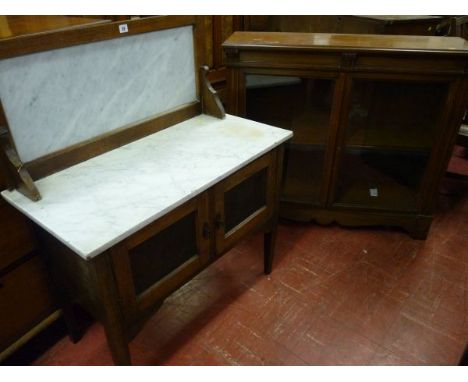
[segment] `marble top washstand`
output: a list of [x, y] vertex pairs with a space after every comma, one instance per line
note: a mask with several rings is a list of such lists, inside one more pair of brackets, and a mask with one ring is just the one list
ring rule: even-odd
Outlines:
[[11, 204], [83, 258], [90, 259], [187, 201], [260, 156], [292, 137], [292, 132], [230, 115], [222, 120], [202, 114], [178, 124], [34, 182], [42, 195], [41, 201], [33, 202], [17, 191], [3, 191], [2, 196]]

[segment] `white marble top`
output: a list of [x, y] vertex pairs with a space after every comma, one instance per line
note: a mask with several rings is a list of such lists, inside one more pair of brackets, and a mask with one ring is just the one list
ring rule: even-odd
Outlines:
[[82, 257], [88, 260], [102, 252], [221, 180], [291, 137], [293, 133], [289, 131], [229, 115], [223, 120], [201, 115], [81, 163], [37, 181], [36, 185], [43, 197], [39, 202], [33, 202], [16, 191], [2, 191], [2, 197]]

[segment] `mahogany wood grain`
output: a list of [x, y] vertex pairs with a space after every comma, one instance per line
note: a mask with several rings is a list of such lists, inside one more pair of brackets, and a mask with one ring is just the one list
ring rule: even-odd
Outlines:
[[25, 15], [6, 15], [4, 16], [0, 16], [0, 38], [8, 38], [33, 34], [42, 33], [53, 30], [69, 29], [87, 24], [111, 22], [99, 16], [80, 17], [74, 16], [42, 15], [29, 16]]
[[224, 108], [220, 100], [217, 96], [217, 93], [211, 85], [207, 77], [209, 69], [208, 66], [201, 66], [201, 88], [203, 113], [222, 119], [225, 118], [225, 113]]
[[[226, 50], [229, 73], [229, 113], [250, 117], [246, 109], [246, 75], [289, 76], [309, 81], [329, 78], [335, 81], [327, 142], [325, 146], [323, 173], [316, 188], [321, 188], [319, 200], [314, 203], [289, 196], [282, 195], [280, 216], [301, 221], [315, 220], [325, 224], [336, 222], [346, 225], [393, 225], [402, 227], [414, 237], [425, 238], [430, 227], [438, 186], [446, 168], [467, 103], [468, 65], [468, 44], [464, 39], [427, 36], [347, 35], [319, 33], [235, 32], [223, 45]], [[420, 174], [412, 174], [421, 177], [415, 190], [392, 183], [378, 203], [368, 204], [362, 199], [364, 186], [358, 183], [350, 189], [343, 202], [338, 196], [345, 174], [350, 180], [359, 176], [359, 170], [344, 170], [343, 165], [347, 159], [347, 149], [368, 150], [372, 153], [382, 153], [386, 150], [424, 151], [427, 159]], [[369, 121], [379, 120], [396, 105], [404, 105], [404, 110], [387, 116], [392, 122], [392, 135], [379, 121], [375, 128], [350, 136], [350, 112], [359, 112], [356, 106], [365, 107], [366, 98], [356, 105], [356, 84], [372, 84], [386, 90], [381, 94], [393, 94], [392, 102], [368, 97]], [[322, 141], [317, 132], [323, 135], [323, 130], [305, 126], [302, 131], [296, 131], [292, 142], [312, 145]], [[439, 108], [405, 100], [407, 90], [429, 88], [424, 94], [433, 98], [432, 104], [440, 99]], [[295, 173], [296, 189], [308, 190], [308, 185], [302, 183], [297, 174], [316, 170], [312, 164], [302, 163]], [[289, 97], [276, 107], [294, 110], [293, 97]], [[291, 145], [285, 153], [285, 167], [289, 166]], [[406, 120], [424, 121], [425, 125], [412, 124]], [[268, 123], [282, 127], [281, 122], [268, 120]], [[249, 108], [256, 107], [250, 101]], [[434, 127], [430, 133], [428, 124]], [[395, 91], [401, 89], [400, 95]]]
[[155, 16], [143, 18], [123, 21], [128, 25], [128, 33], [121, 34], [118, 26], [124, 22], [120, 21], [112, 22], [109, 23], [81, 25], [75, 28], [67, 29], [46, 31], [39, 33], [15, 36], [8, 38], [0, 39], [0, 59], [8, 58], [31, 53], [55, 49], [94, 42], [117, 38], [123, 38], [137, 34], [166, 29], [187, 25], [195, 25], [197, 21], [195, 16]]
[[299, 33], [277, 32], [235, 32], [222, 44], [225, 49], [259, 50], [275, 48], [290, 51], [335, 51], [376, 52], [383, 53], [402, 50], [407, 50], [413, 53], [427, 53], [457, 55], [468, 55], [468, 44], [464, 39], [457, 37], [417, 36], [398, 36], [376, 35], [344, 34], [320, 33]]
[[256, 15], [254, 16], [244, 16], [244, 30], [253, 31], [301, 32], [314, 33], [380, 34], [393, 35], [434, 35], [443, 36], [449, 28], [445, 25], [450, 21], [450, 17], [439, 16], [403, 15], [387, 15], [383, 16], [373, 15], [281, 15], [260, 16]]

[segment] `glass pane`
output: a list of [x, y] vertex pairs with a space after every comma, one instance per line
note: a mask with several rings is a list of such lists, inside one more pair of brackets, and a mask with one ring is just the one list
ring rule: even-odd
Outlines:
[[335, 202], [341, 204], [361, 206], [369, 208], [414, 211], [417, 206], [417, 199], [421, 182], [429, 159], [435, 131], [448, 89], [446, 84], [436, 84], [363, 80], [356, 80], [353, 86], [351, 107], [348, 117], [348, 123], [342, 156]]
[[286, 176], [282, 191], [282, 200], [301, 201], [314, 204], [318, 204], [320, 196], [320, 188], [322, 183], [321, 178], [323, 171], [325, 147], [301, 145], [290, 148], [286, 151], [285, 160], [285, 166]]
[[227, 233], [253, 214], [257, 211], [266, 206], [267, 182], [267, 169], [265, 168], [246, 179], [226, 192], [224, 196], [225, 222], [225, 232]]
[[285, 182], [282, 192], [282, 199], [298, 200], [318, 204], [322, 181], [325, 149], [328, 137], [328, 131], [335, 80], [294, 77], [288, 76], [246, 75], [246, 118], [294, 131], [294, 135], [287, 147], [284, 165]]
[[441, 112], [442, 104], [448, 89], [446, 84], [440, 84], [389, 82], [369, 80], [356, 80], [353, 87], [352, 96], [352, 102], [347, 133], [347, 145], [360, 146], [374, 146], [392, 148], [427, 149], [431, 147], [438, 118]]
[[196, 212], [191, 213], [158, 233], [129, 251], [129, 255], [136, 295], [140, 294], [191, 258], [197, 254], [196, 229]]

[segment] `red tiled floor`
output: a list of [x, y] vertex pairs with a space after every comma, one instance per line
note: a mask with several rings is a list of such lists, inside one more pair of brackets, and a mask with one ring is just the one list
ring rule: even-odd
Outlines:
[[420, 321], [410, 316], [404, 314], [400, 314], [396, 322], [389, 332], [383, 344], [385, 348], [392, 350], [395, 353], [404, 357], [408, 355], [417, 359], [423, 364], [434, 365], [453, 365], [457, 363], [464, 349], [464, 343], [454, 340], [443, 333], [436, 330], [427, 322]]
[[[415, 241], [401, 231], [380, 229], [352, 229], [293, 223], [280, 225], [277, 252], [273, 273], [267, 277], [262, 274], [261, 237], [254, 237], [238, 246], [171, 296], [132, 342], [130, 348], [135, 365], [331, 365], [456, 365], [468, 340], [468, 192], [461, 195], [441, 196], [438, 211], [427, 241]], [[78, 344], [74, 345], [65, 337], [34, 361], [36, 365], [90, 364], [112, 364], [102, 328], [94, 323]]]

